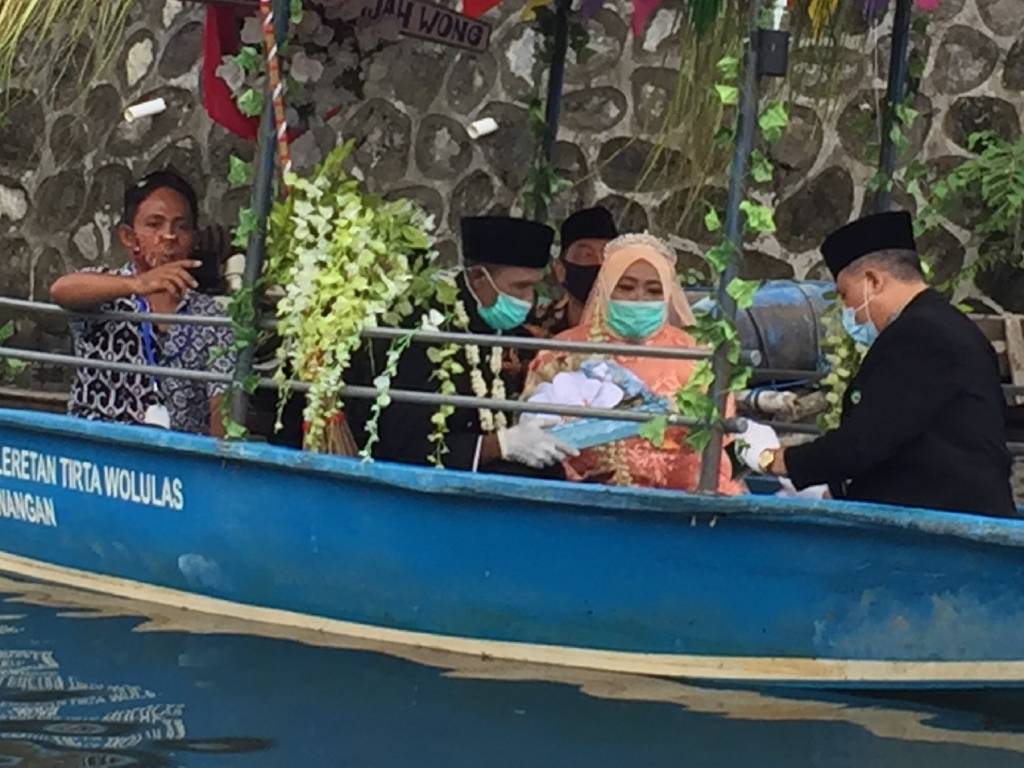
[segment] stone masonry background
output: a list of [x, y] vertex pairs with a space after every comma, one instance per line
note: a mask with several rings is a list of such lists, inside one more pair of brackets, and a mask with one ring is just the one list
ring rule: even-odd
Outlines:
[[[206, 220], [232, 224], [249, 191], [227, 187], [228, 156], [252, 157], [253, 148], [210, 122], [202, 108], [199, 86], [203, 8], [174, 0], [140, 0], [121, 50], [107, 75], [83, 90], [68, 76], [49, 94], [15, 83], [13, 109], [0, 124], [0, 247], [6, 294], [44, 300], [53, 277], [74, 268], [121, 261], [111, 238], [125, 184], [144, 172], [170, 164], [190, 177], [201, 192]], [[519, 20], [520, 3], [510, 3], [489, 18], [495, 25], [490, 51], [479, 56], [410, 39], [385, 47], [365, 65], [362, 94], [338, 92], [341, 112], [314, 135], [322, 151], [347, 138], [358, 142], [354, 159], [372, 191], [415, 198], [437, 218], [443, 256], [455, 260], [457, 222], [462, 215], [508, 211], [516, 205], [532, 151], [525, 104], [540, 69], [534, 59], [535, 34]], [[673, 178], [645, 178], [644, 165], [674, 83], [678, 43], [673, 30], [679, 5], [672, 0], [655, 15], [641, 39], [629, 35], [627, 2], [613, 0], [588, 23], [595, 55], [584, 67], [569, 59], [556, 165], [575, 185], [557, 200], [551, 215], [556, 220], [575, 207], [601, 202], [616, 212], [622, 228], [673, 235], [686, 261], [710, 243], [697, 214], [679, 223], [676, 204], [689, 183], [684, 172]], [[818, 278], [825, 274], [815, 249], [827, 232], [858, 214], [865, 204], [865, 188], [875, 169], [874, 111], [885, 83], [888, 37], [886, 24], [849, 41], [841, 60], [838, 103], [828, 109], [798, 92], [788, 133], [773, 147], [778, 233], [749, 245], [744, 275], [759, 278]], [[953, 167], [964, 154], [967, 134], [989, 128], [1012, 140], [1020, 136], [1024, 102], [1024, 17], [1019, 0], [945, 0], [930, 21], [928, 39], [913, 42], [927, 59], [909, 153], [937, 172]], [[943, 275], [963, 265], [976, 211], [966, 205], [921, 243]], [[967, 294], [982, 311], [1024, 311], [1024, 271], [1003, 270], [980, 278]], [[65, 324], [61, 320], [17, 317], [18, 343], [56, 350], [68, 348]], [[170, 107], [164, 114], [126, 125], [120, 117], [125, 105], [162, 95]], [[465, 128], [473, 119], [493, 116], [502, 128], [485, 140], [470, 142]], [[60, 386], [61, 372], [37, 367], [33, 386]], [[902, 195], [897, 202], [914, 208], [919, 202]]]

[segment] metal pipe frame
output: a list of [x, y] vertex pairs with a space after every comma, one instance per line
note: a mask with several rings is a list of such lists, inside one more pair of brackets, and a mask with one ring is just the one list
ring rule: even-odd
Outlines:
[[[447, 395], [409, 390], [386, 390], [393, 401], [435, 406], [442, 405], [469, 408], [486, 408], [515, 413], [536, 413], [583, 418], [597, 418], [615, 421], [645, 423], [659, 417], [666, 417], [672, 426], [692, 427], [695, 421], [667, 412], [644, 412], [593, 408], [580, 406], [564, 406], [458, 395]], [[212, 383], [230, 384], [233, 379], [230, 375], [178, 368], [98, 360], [70, 355], [32, 351], [0, 346], [0, 357], [28, 361], [150, 375], [159, 378], [174, 378]], [[383, 392], [373, 387], [357, 386], [345, 386], [338, 393], [343, 397], [362, 399], [375, 399]], [[725, 421], [725, 431], [735, 432], [744, 429], [745, 419], [739, 417]], [[257, 384], [259, 388], [280, 389], [280, 384], [274, 378], [262, 377]], [[311, 388], [308, 383], [291, 380], [287, 384], [296, 391], [303, 392]]]
[[[622, 344], [587, 342], [560, 342], [552, 339], [522, 338], [491, 335], [421, 331], [412, 331], [414, 341], [425, 343], [458, 343], [511, 348], [602, 354], [625, 354], [637, 357], [664, 359], [706, 359], [712, 355], [707, 350], [660, 347], [638, 347]], [[231, 327], [231, 320], [226, 316], [197, 316], [160, 313], [116, 312], [78, 312], [66, 310], [54, 304], [0, 296], [0, 307], [7, 307], [50, 316], [79, 317], [102, 321], [142, 321], [166, 324]], [[778, 381], [816, 381], [827, 375], [821, 371], [757, 368], [754, 373], [762, 379]], [[409, 335], [409, 330], [397, 328], [374, 328], [363, 330], [363, 338], [391, 340]], [[1004, 393], [1010, 396], [1024, 395], [1024, 385], [1003, 384]], [[742, 360], [747, 364], [758, 365], [761, 355], [756, 351], [745, 351]], [[260, 323], [261, 328], [273, 330], [275, 325], [271, 319]]]
[[[264, 98], [264, 107], [260, 125], [259, 154], [253, 183], [252, 206], [255, 222], [254, 230], [249, 239], [242, 282], [244, 289], [253, 289], [262, 275], [266, 250], [267, 226], [273, 198], [277, 153], [277, 129], [270, 83], [268, 77]], [[248, 396], [241, 385], [252, 371], [255, 352], [254, 345], [250, 344], [240, 351], [236, 364], [234, 378], [236, 385], [232, 393], [230, 407], [231, 418], [238, 423], [245, 423], [248, 407]], [[278, 47], [283, 45], [286, 40], [290, 14], [290, 0], [272, 0], [275, 36]], [[250, 295], [249, 301], [255, 301]]]
[[[749, 161], [753, 148], [758, 117], [759, 88], [757, 35], [762, 0], [748, 0], [749, 4], [741, 89], [738, 108], [737, 135], [730, 171], [725, 219], [725, 236], [735, 252], [720, 277], [717, 293], [717, 312], [731, 322], [735, 322], [736, 304], [727, 289], [732, 280], [738, 276], [743, 253], [743, 218], [740, 207], [745, 195]], [[707, 493], [717, 492], [718, 487], [723, 433], [716, 425], [712, 425], [710, 440], [703, 453], [698, 490]], [[712, 364], [714, 377], [710, 392], [721, 415], [726, 412], [732, 368], [725, 349], [715, 350]]]
[[[551, 162], [554, 146], [557, 138], [564, 85], [565, 65], [568, 49], [569, 15], [572, 0], [555, 0], [555, 29], [552, 53], [552, 59], [548, 79], [545, 112], [545, 128], [542, 140], [542, 153], [545, 160]], [[546, 221], [548, 214], [545, 203], [538, 200], [533, 213], [535, 221]]]
[[[534, 350], [550, 350], [591, 354], [627, 355], [646, 358], [696, 360], [709, 358], [712, 354], [709, 350], [692, 348], [646, 347], [636, 345], [596, 342], [572, 342], [538, 338], [456, 333], [436, 331], [378, 327], [365, 329], [361, 335], [365, 338], [391, 340], [412, 334], [414, 341], [425, 343], [450, 343]], [[47, 315], [79, 317], [102, 321], [126, 321], [151, 322], [159, 324], [204, 325], [215, 327], [231, 327], [231, 319], [225, 316], [196, 316], [165, 313], [113, 312], [78, 312], [66, 310], [56, 305], [0, 296], [0, 307], [7, 307]], [[746, 363], [756, 365], [760, 359], [760, 353], [756, 351], [744, 352], [743, 358]], [[277, 325], [269, 319], [258, 324], [262, 329], [273, 330]]]
[[888, 81], [884, 109], [879, 161], [879, 171], [882, 181], [874, 199], [874, 213], [888, 212], [892, 204], [892, 184], [897, 162], [898, 151], [891, 136], [892, 130], [896, 123], [896, 107], [904, 101], [909, 66], [908, 51], [911, 21], [912, 0], [896, 0], [891, 41], [891, 50]]

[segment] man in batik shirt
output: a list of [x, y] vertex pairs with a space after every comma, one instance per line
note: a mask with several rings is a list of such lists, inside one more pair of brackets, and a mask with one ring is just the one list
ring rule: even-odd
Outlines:
[[[63, 276], [50, 287], [53, 300], [68, 310], [170, 313], [209, 316], [223, 314], [213, 298], [194, 289], [199, 286], [193, 272], [203, 264], [195, 256], [198, 209], [196, 193], [187, 181], [172, 171], [160, 171], [146, 177], [126, 190], [123, 219], [118, 228], [118, 239], [131, 258], [121, 269], [89, 269]], [[69, 402], [69, 413], [88, 419], [168, 427], [175, 430], [223, 436], [219, 404], [227, 385], [136, 373], [119, 372], [82, 367], [77, 370]], [[79, 317], [70, 322], [76, 356], [100, 360], [153, 365], [230, 374], [233, 370], [233, 358], [226, 353], [232, 340], [228, 328], [199, 325], [160, 325]]]

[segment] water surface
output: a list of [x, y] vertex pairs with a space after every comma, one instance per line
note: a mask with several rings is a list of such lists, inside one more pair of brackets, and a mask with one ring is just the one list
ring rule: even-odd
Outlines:
[[765, 766], [995, 768], [1024, 766], [1024, 694], [976, 692], [923, 696], [722, 689], [626, 675], [557, 669], [442, 654], [240, 622], [0, 577], [0, 766], [353, 766], [408, 767], [635, 766]]

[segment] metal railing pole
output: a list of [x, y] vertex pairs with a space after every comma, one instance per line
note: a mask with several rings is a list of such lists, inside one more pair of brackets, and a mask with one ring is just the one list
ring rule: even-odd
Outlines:
[[[255, 226], [249, 240], [242, 282], [245, 299], [255, 305], [255, 298], [252, 291], [262, 274], [266, 249], [267, 221], [272, 207], [277, 151], [276, 126], [273, 101], [268, 77], [263, 113], [260, 124], [259, 154], [254, 179], [252, 204]], [[251, 375], [256, 345], [248, 344], [238, 355], [234, 377], [236, 385], [233, 389], [230, 412], [232, 420], [242, 425], [246, 422], [248, 407], [248, 396], [241, 384]], [[273, 7], [276, 39], [279, 46], [283, 43], [287, 35], [290, 8], [289, 0], [273, 0]]]
[[[564, 83], [564, 73], [568, 47], [569, 16], [571, 0], [555, 0], [555, 25], [551, 64], [549, 71], [545, 109], [545, 128], [542, 140], [542, 156], [547, 163], [551, 161], [558, 131]], [[532, 216], [537, 221], [545, 221], [548, 216], [546, 201], [537, 198]]]
[[[382, 327], [364, 329], [361, 333], [362, 338], [389, 340], [411, 336], [413, 341], [421, 343], [451, 343], [531, 350], [550, 350], [599, 355], [626, 355], [649, 358], [695, 360], [712, 356], [709, 350], [697, 348], [651, 347], [619, 343], [561, 341], [553, 339], [462, 333]], [[57, 305], [0, 296], [0, 307], [10, 307], [38, 314], [87, 318], [94, 321], [140, 321], [171, 325], [204, 325], [214, 327], [231, 327], [231, 320], [226, 316], [202, 316], [166, 313], [143, 313], [123, 311], [97, 312], [84, 312], [65, 310]], [[742, 358], [745, 363], [756, 365], [760, 363], [760, 353], [756, 350], [744, 351]], [[269, 318], [256, 323], [260, 329], [274, 330], [277, 323]]]
[[[757, 38], [761, 0], [750, 0], [743, 67], [743, 80], [740, 93], [736, 143], [731, 164], [725, 220], [725, 234], [735, 253], [721, 275], [717, 291], [717, 312], [732, 323], [735, 319], [737, 305], [726, 289], [738, 275], [743, 253], [743, 218], [740, 206], [745, 196], [748, 164], [753, 148], [758, 116], [759, 90]], [[717, 492], [723, 440], [723, 430], [717, 425], [711, 425], [711, 438], [702, 456], [699, 490], [703, 492]], [[714, 375], [711, 393], [721, 414], [725, 414], [732, 368], [724, 348], [719, 348], [714, 355], [712, 364]]]
[[[516, 413], [528, 413], [642, 423], [664, 415], [670, 424], [680, 426], [693, 426], [695, 421], [667, 412], [614, 410], [577, 406], [558, 405], [460, 395], [444, 395], [433, 392], [389, 389], [388, 393], [393, 401], [433, 406], [444, 405], [466, 408], [486, 408]], [[232, 381], [231, 375], [206, 371], [84, 358], [66, 354], [41, 352], [0, 346], [0, 357], [42, 363], [48, 363], [129, 373], [144, 374], [158, 378], [168, 378], [226, 384]], [[349, 385], [338, 390], [341, 397], [364, 399], [376, 399], [381, 392], [376, 387]], [[269, 377], [261, 377], [257, 384], [258, 388], [279, 389], [280, 383]], [[304, 392], [311, 388], [309, 383], [292, 380], [287, 383], [294, 391]], [[727, 422], [727, 429], [741, 429], [744, 422], [741, 417]]]
[[891, 37], [891, 50], [887, 91], [884, 104], [879, 162], [879, 187], [874, 200], [874, 209], [876, 213], [887, 212], [892, 204], [892, 186], [897, 161], [898, 149], [891, 135], [897, 119], [896, 109], [904, 100], [909, 65], [908, 58], [908, 49], [911, 21], [912, 0], [896, 0], [896, 4]]

